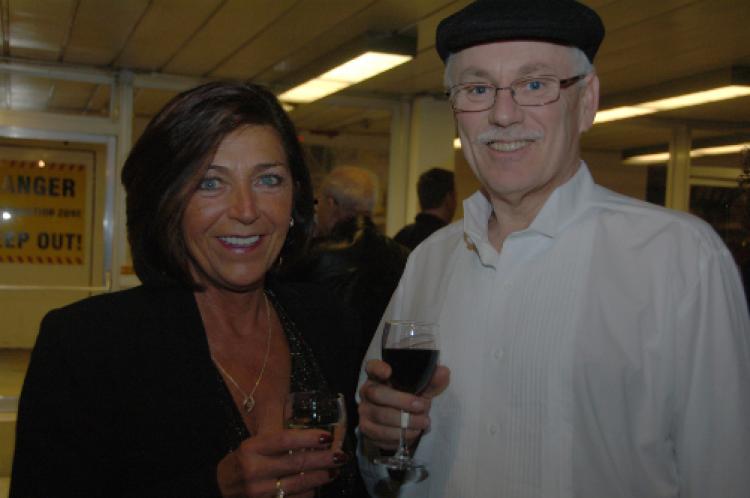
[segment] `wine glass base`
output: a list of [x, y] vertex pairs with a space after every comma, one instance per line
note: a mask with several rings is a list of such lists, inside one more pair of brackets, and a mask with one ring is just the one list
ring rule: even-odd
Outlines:
[[420, 482], [426, 479], [429, 475], [426, 466], [420, 462], [409, 459], [400, 459], [396, 457], [375, 459], [375, 463], [385, 467], [391, 480], [399, 483], [416, 482]]
[[391, 468], [387, 468], [389, 478], [393, 481], [401, 483], [411, 483], [424, 481], [429, 476], [429, 472], [423, 467], [416, 467], [414, 468], [407, 468], [403, 469]]

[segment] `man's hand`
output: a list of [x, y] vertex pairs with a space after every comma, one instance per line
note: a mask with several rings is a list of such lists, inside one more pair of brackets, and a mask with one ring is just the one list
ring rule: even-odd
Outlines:
[[398, 447], [402, 410], [410, 413], [407, 435], [407, 441], [410, 446], [423, 431], [428, 429], [430, 425], [429, 411], [432, 399], [442, 393], [449, 386], [450, 372], [446, 366], [438, 366], [428, 386], [422, 394], [418, 396], [395, 390], [386, 384], [392, 372], [390, 366], [381, 360], [370, 360], [366, 366], [367, 380], [360, 389], [359, 420], [360, 432], [368, 438], [380, 449], [393, 450]]

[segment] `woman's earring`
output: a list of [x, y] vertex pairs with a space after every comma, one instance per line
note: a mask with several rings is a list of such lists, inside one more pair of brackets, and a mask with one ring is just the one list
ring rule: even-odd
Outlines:
[[292, 218], [290, 218], [289, 227], [293, 227], [294, 225], [294, 219]]

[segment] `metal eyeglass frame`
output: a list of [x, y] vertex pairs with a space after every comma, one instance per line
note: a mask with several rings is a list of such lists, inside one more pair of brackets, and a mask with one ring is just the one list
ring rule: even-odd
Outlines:
[[[566, 79], [562, 79], [552, 76], [543, 76], [536, 78], [521, 78], [512, 82], [511, 85], [504, 87], [497, 87], [489, 83], [463, 83], [452, 86], [446, 91], [446, 95], [449, 99], [452, 108], [456, 113], [473, 112], [482, 112], [492, 108], [496, 102], [498, 92], [502, 90], [509, 90], [512, 98], [515, 103], [522, 107], [539, 107], [551, 104], [559, 100], [560, 96], [560, 90], [566, 89], [585, 78], [590, 73], [582, 73]], [[538, 104], [522, 104], [516, 101], [514, 86], [519, 82], [537, 79], [543, 79], [557, 80], [558, 84], [558, 92], [555, 98], [546, 102]], [[494, 94], [491, 102], [487, 107], [480, 109], [466, 110], [456, 108], [454, 96], [455, 96], [454, 90], [479, 85], [495, 88]]]

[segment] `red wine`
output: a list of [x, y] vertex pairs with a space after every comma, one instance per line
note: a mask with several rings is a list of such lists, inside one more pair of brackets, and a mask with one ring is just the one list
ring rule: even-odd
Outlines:
[[391, 366], [392, 370], [390, 381], [392, 387], [400, 391], [419, 394], [426, 388], [437, 366], [439, 351], [432, 349], [400, 349], [384, 348], [382, 352], [383, 360]]

